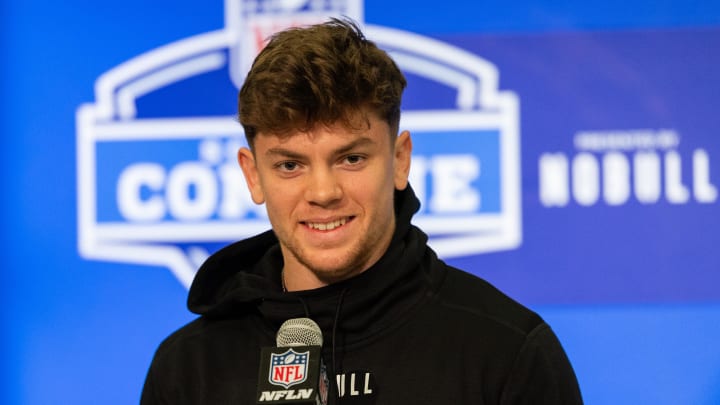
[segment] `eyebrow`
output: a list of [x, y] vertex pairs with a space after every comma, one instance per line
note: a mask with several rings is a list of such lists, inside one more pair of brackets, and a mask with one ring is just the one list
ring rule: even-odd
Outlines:
[[[349, 152], [356, 148], [364, 146], [373, 144], [375, 142], [370, 138], [366, 137], [362, 137], [355, 140], [346, 145], [340, 147], [333, 152], [334, 155], [341, 155], [345, 153]], [[306, 155], [281, 147], [275, 147], [267, 150], [265, 154], [267, 156], [282, 156], [291, 159], [302, 159]]]

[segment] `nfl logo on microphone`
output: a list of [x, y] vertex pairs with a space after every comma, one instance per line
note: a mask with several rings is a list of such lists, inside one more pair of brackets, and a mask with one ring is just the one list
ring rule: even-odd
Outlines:
[[294, 347], [263, 347], [261, 350], [258, 380], [257, 403], [268, 404], [326, 404], [326, 387], [319, 383], [322, 379], [321, 370], [321, 346], [296, 346]]
[[296, 352], [292, 349], [280, 354], [271, 353], [271, 364], [269, 376], [269, 382], [272, 384], [282, 386], [285, 388], [304, 382], [307, 378], [307, 369], [308, 365], [309, 351], [300, 353]]

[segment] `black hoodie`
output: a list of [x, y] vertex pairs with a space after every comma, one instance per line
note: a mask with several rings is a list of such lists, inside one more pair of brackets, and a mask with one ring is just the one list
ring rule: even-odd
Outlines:
[[395, 193], [396, 230], [389, 248], [382, 258], [368, 270], [349, 280], [314, 290], [286, 293], [282, 291], [280, 277], [283, 261], [276, 236], [270, 231], [225, 247], [209, 258], [200, 269], [192, 285], [188, 300], [189, 310], [202, 315], [167, 338], [158, 349], [149, 370], [142, 395], [141, 404], [255, 404], [261, 346], [275, 346], [275, 335], [281, 323], [289, 318], [310, 317], [320, 325], [324, 337], [323, 358], [338, 385], [331, 384], [330, 404], [581, 404], [582, 400], [573, 370], [559, 342], [550, 328], [539, 316], [506, 296], [483, 280], [447, 265], [427, 246], [427, 236], [409, 222], [419, 207], [418, 200], [409, 188]]

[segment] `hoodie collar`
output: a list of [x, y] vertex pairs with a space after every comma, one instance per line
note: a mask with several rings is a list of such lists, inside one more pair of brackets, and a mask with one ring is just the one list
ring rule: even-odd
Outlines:
[[325, 337], [331, 332], [337, 315], [339, 296], [344, 295], [340, 316], [339, 330], [345, 335], [360, 338], [374, 330], [384, 328], [418, 301], [430, 285], [431, 275], [421, 270], [421, 263], [434, 253], [426, 246], [427, 236], [417, 228], [411, 225], [410, 220], [420, 205], [410, 186], [395, 193], [396, 230], [388, 249], [378, 262], [362, 273], [350, 279], [313, 290], [283, 293], [279, 274], [284, 264], [278, 242], [272, 230], [222, 249], [208, 259], [199, 270], [192, 285], [188, 299], [190, 311], [210, 317], [236, 316], [249, 310], [258, 311], [275, 328], [287, 319], [308, 316], [319, 324]]

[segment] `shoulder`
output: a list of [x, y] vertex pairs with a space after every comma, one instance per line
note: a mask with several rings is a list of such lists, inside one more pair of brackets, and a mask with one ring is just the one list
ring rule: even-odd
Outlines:
[[[270, 339], [265, 336], [264, 329], [258, 326], [252, 317], [217, 319], [200, 317], [179, 329], [162, 341], [156, 351], [147, 374], [142, 396], [141, 404], [172, 404], [179, 403], [196, 404], [211, 402], [216, 403], [211, 398], [252, 398], [256, 384], [260, 353], [259, 346], [269, 346]], [[247, 403], [239, 399], [234, 403]]]
[[485, 280], [459, 269], [446, 265], [447, 270], [437, 292], [439, 305], [447, 311], [462, 314], [469, 320], [485, 325], [491, 325], [495, 328], [504, 330], [508, 333], [528, 337], [533, 331], [546, 326], [542, 318], [536, 313], [507, 295]]
[[[233, 347], [256, 347], [262, 344], [266, 345], [274, 339], [270, 333], [264, 333], [265, 329], [259, 325], [257, 320], [251, 317], [217, 319], [201, 316], [180, 328], [171, 334], [161, 342], [156, 351], [153, 362], [157, 364], [174, 365], [180, 363], [197, 361], [197, 354], [208, 355]], [[234, 354], [242, 356], [240, 352]]]
[[198, 339], [203, 335], [207, 327], [207, 322], [203, 317], [199, 317], [174, 331], [161, 342], [156, 351], [156, 358], [164, 355], [177, 349], [178, 347], [189, 344]]
[[462, 334], [478, 343], [476, 349], [483, 352], [483, 358], [487, 360], [498, 357], [495, 367], [502, 376], [503, 391], [501, 404], [525, 403], [546, 404], [583, 404], [574, 372], [561, 344], [549, 325], [536, 313], [508, 296], [483, 279], [458, 269], [447, 266], [447, 272], [437, 292], [437, 306], [444, 319], [454, 319], [455, 330], [463, 330]]
[[184, 362], [185, 353], [189, 353], [191, 348], [201, 346], [204, 338], [207, 332], [207, 322], [203, 317], [199, 317], [173, 332], [163, 340], [158, 346], [153, 357], [150, 371], [159, 369], [163, 370], [176, 367], [178, 363]]

